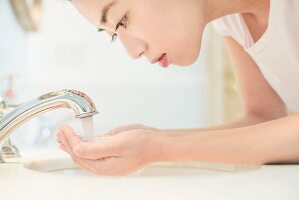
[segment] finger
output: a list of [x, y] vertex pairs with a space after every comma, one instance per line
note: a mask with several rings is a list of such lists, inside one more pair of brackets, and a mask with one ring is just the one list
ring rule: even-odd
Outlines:
[[131, 165], [128, 161], [127, 159], [119, 157], [108, 157], [110, 158], [105, 158], [89, 163], [90, 167], [91, 167], [93, 172], [97, 175], [112, 176], [119, 176], [126, 175], [138, 169], [141, 166], [137, 167], [132, 167], [135, 165]]
[[80, 164], [79, 166], [86, 170], [91, 172], [95, 174], [97, 174], [97, 162], [100, 160], [92, 160], [77, 158], [80, 160]]
[[110, 135], [109, 132], [111, 131], [104, 131], [106, 132], [96, 133], [95, 135], [96, 137], [100, 137]]
[[66, 152], [67, 152], [66, 149], [65, 143], [62, 138], [61, 133], [59, 130], [56, 134], [56, 140], [58, 144], [58, 147], [62, 150]]
[[63, 137], [65, 132], [74, 132], [72, 128], [67, 125], [63, 125], [59, 127], [56, 135], [56, 139], [59, 145], [60, 144], [64, 144], [65, 147], [69, 146], [68, 145], [66, 142], [65, 138], [64, 140]]
[[60, 133], [57, 133], [56, 138], [56, 140], [58, 144], [59, 149], [60, 149], [66, 152], [67, 153], [68, 153], [66, 149], [66, 146], [64, 144], [60, 135]]
[[72, 127], [66, 124], [63, 125], [62, 124], [59, 128], [59, 131], [66, 133], [71, 133], [75, 134], [76, 133]]
[[62, 144], [60, 144], [59, 147], [60, 149], [66, 152], [67, 152], [66, 149], [66, 147]]
[[97, 134], [97, 136], [112, 135], [114, 135], [120, 133], [124, 131], [130, 130], [136, 128], [136, 125], [134, 124], [130, 125], [128, 125], [115, 128], [111, 130], [101, 133]]
[[84, 143], [84, 142], [79, 136], [74, 134], [71, 132], [66, 132], [65, 135], [66, 138], [70, 147], [71, 151], [73, 152], [75, 146], [82, 144], [80, 143]]
[[60, 134], [61, 138], [61, 144], [63, 144], [67, 153], [69, 153], [71, 155], [72, 153], [71, 149], [66, 137], [64, 132], [62, 130]]
[[56, 142], [59, 144], [61, 144], [62, 140], [61, 142], [61, 138], [58, 132], [57, 132], [55, 136]]
[[96, 134], [96, 136], [114, 135], [119, 133], [129, 131], [135, 129], [149, 128], [144, 125], [140, 124], [130, 124], [132, 125], [127, 125], [115, 128], [111, 130]]
[[93, 142], [82, 142], [79, 144], [74, 146], [73, 151], [75, 155], [81, 157], [79, 158], [90, 159], [94, 160], [101, 159], [107, 157], [118, 157], [119, 147], [113, 140], [114, 139], [109, 138], [109, 139], [98, 142], [97, 141]]
[[56, 134], [56, 141], [58, 144], [59, 145], [63, 144], [64, 145], [62, 140], [61, 133], [59, 130]]

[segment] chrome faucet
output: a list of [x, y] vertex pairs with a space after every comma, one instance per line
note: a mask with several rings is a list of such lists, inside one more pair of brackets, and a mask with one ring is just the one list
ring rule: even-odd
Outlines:
[[[54, 109], [63, 108], [67, 108], [73, 110], [75, 114], [75, 118], [83, 118], [90, 117], [98, 113], [94, 104], [92, 100], [85, 94], [79, 91], [73, 90], [60, 90], [62, 91], [53, 92], [45, 94], [27, 103], [22, 104], [18, 106], [13, 110], [4, 115], [0, 121], [0, 145], [1, 149], [0, 156], [0, 163], [4, 162], [3, 156], [4, 158], [6, 153], [18, 155], [18, 150], [15, 146], [11, 144], [9, 140], [9, 136], [19, 127], [23, 124], [31, 119], [36, 116]], [[0, 113], [3, 113], [3, 111], [7, 106], [5, 102], [1, 100], [0, 107]], [[2, 149], [6, 149], [5, 153]]]

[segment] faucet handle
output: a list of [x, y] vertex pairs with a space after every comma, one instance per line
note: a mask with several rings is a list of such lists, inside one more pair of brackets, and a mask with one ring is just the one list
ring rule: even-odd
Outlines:
[[[4, 159], [2, 158], [13, 158], [20, 157], [20, 154], [18, 149], [15, 145], [11, 143], [10, 139], [9, 139], [1, 146], [0, 147], [0, 163], [4, 163]], [[10, 108], [16, 107], [19, 105], [8, 105], [8, 104], [1, 96], [0, 98], [0, 122], [3, 117], [6, 111]]]
[[19, 106], [20, 105], [14, 104], [8, 104], [7, 101], [5, 101], [1, 96], [0, 99], [0, 122], [1, 120], [1, 119], [4, 115], [6, 111], [10, 108], [15, 108]]
[[1, 96], [0, 99], [0, 120], [2, 118], [5, 112], [6, 111], [8, 106], [6, 100], [5, 102]]

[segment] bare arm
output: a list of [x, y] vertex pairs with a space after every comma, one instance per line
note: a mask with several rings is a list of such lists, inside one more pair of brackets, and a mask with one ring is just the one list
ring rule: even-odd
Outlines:
[[282, 163], [299, 163], [299, 113], [282, 118], [255, 125], [233, 129], [210, 131], [194, 131], [178, 135], [177, 137], [170, 137], [171, 132], [167, 135], [162, 136], [159, 141], [161, 149], [161, 157], [157, 160], [172, 161], [184, 160], [187, 161], [194, 161], [217, 162], [243, 164], [257, 164]]
[[245, 114], [244, 116], [229, 123], [217, 126], [205, 128], [187, 129], [168, 129], [161, 130], [166, 132], [168, 131], [179, 132], [183, 131], [188, 132], [188, 131], [221, 130], [242, 127], [260, 123], [279, 118], [287, 116], [287, 110], [285, 104], [277, 94], [271, 87], [264, 78], [257, 65], [247, 52], [239, 45], [236, 41], [229, 37], [225, 37], [224, 40], [228, 54], [231, 60], [241, 96], [242, 101]]

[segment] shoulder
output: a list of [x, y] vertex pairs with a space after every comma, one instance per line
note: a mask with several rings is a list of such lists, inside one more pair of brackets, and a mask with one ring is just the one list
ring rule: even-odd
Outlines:
[[232, 36], [233, 34], [233, 30], [235, 30], [238, 25], [238, 18], [237, 14], [232, 14], [234, 15], [228, 15], [217, 19], [213, 21], [212, 20], [212, 24], [214, 28], [220, 35], [227, 36]]
[[223, 36], [227, 36], [232, 38], [236, 41], [243, 47], [245, 47], [247, 41], [251, 41], [251, 37], [245, 22], [241, 14], [237, 13], [236, 14], [228, 15], [217, 19], [212, 22], [214, 28], [219, 34]]

